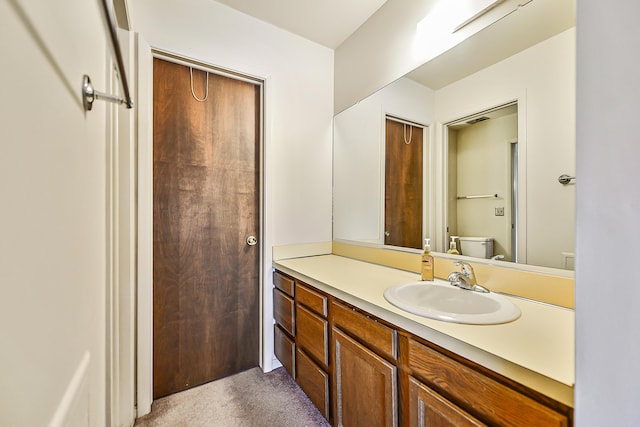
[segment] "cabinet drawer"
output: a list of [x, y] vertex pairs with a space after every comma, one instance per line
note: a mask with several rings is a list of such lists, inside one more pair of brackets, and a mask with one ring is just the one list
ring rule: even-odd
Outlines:
[[413, 340], [409, 340], [409, 364], [414, 376], [420, 378], [427, 386], [485, 423], [498, 426], [517, 425], [554, 426], [560, 427], [568, 425], [569, 421], [566, 416], [478, 372], [471, 368]]
[[428, 426], [451, 427], [486, 427], [485, 424], [477, 420], [469, 414], [412, 377], [409, 377], [409, 402], [410, 400], [409, 423], [409, 427], [424, 427]]
[[273, 296], [274, 318], [277, 324], [278, 324], [288, 333], [293, 336], [295, 335], [294, 300], [279, 290], [274, 288], [273, 292]]
[[288, 277], [277, 271], [273, 272], [273, 282], [275, 287], [285, 293], [292, 297], [294, 296], [294, 281], [292, 278]]
[[298, 348], [296, 354], [297, 363], [296, 368], [297, 373], [296, 377], [296, 381], [301, 388], [319, 410], [326, 419], [329, 419], [329, 403], [330, 405], [329, 392], [330, 388], [329, 381], [329, 375], [317, 365], [302, 351]]
[[331, 308], [333, 322], [343, 330], [348, 332], [372, 349], [380, 354], [393, 360], [397, 360], [397, 332], [393, 329], [386, 326], [369, 317], [368, 317], [337, 302], [333, 301]]
[[310, 288], [299, 282], [296, 284], [296, 291], [295, 298], [296, 302], [303, 305], [318, 314], [326, 318], [328, 314], [328, 297]]
[[290, 375], [294, 378], [295, 372], [295, 344], [283, 330], [278, 325], [274, 325], [274, 352], [277, 358]]
[[328, 321], [300, 305], [296, 305], [297, 344], [326, 368], [329, 362], [328, 341]]

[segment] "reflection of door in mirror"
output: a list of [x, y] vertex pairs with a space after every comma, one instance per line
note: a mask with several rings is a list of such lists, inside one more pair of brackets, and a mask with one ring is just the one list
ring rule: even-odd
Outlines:
[[389, 245], [414, 248], [422, 248], [423, 228], [423, 142], [424, 128], [414, 123], [402, 121], [388, 116], [386, 120], [385, 155], [385, 233], [384, 244]]
[[[459, 251], [464, 255], [488, 258], [499, 255], [504, 261], [517, 261], [517, 121], [517, 105], [513, 104], [454, 122], [447, 125], [448, 154], [448, 235], [460, 237]], [[486, 248], [493, 246], [493, 250], [484, 251], [482, 246], [486, 241]]]

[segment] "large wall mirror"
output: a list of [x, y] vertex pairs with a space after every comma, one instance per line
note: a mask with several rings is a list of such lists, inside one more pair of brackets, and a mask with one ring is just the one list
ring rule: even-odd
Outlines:
[[[504, 17], [448, 51], [336, 115], [334, 122], [334, 239], [372, 244], [418, 248], [425, 237], [431, 238], [433, 250], [446, 253], [453, 237], [455, 249], [463, 255], [566, 270], [573, 270], [575, 230], [575, 179], [563, 184], [557, 179], [564, 174], [575, 177], [575, 13], [573, 0], [533, 0], [515, 12]], [[397, 126], [395, 134], [389, 133], [389, 120]], [[410, 192], [421, 186], [419, 199]]]

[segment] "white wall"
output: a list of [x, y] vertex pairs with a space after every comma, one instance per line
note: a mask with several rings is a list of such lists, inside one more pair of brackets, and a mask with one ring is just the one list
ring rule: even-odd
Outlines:
[[[263, 356], [262, 365], [265, 370], [271, 370], [273, 353], [271, 251], [273, 245], [326, 241], [331, 241], [332, 177], [333, 51], [270, 25], [211, 0], [138, 0], [129, 4], [133, 29], [152, 47], [216, 66], [265, 79], [265, 226], [262, 244], [264, 269], [263, 322]], [[153, 78], [148, 75], [139, 77], [146, 80]]]
[[[333, 237], [337, 239], [355, 240], [383, 244], [385, 154], [385, 118], [387, 114], [428, 126], [433, 120], [433, 91], [404, 77], [392, 83], [355, 105], [337, 115], [334, 120], [334, 198]], [[425, 214], [426, 234], [430, 236], [430, 194], [429, 145], [427, 145], [427, 156], [425, 160], [427, 179], [425, 190], [427, 210]], [[429, 142], [429, 128], [423, 133]]]
[[0, 111], [0, 191], [2, 208], [0, 212], [0, 347], [0, 426], [105, 425], [105, 153], [105, 103], [97, 102], [90, 113], [84, 113], [80, 98], [82, 75], [88, 73], [98, 90], [106, 90], [106, 48], [104, 31], [97, 3], [78, 0], [55, 2], [40, 0], [16, 1], [0, 2], [0, 53], [3, 63], [0, 73], [2, 81]]
[[640, 82], [638, 75], [640, 60], [636, 53], [640, 34], [637, 19], [640, 14], [640, 2], [629, 0], [616, 2], [615, 6], [596, 0], [580, 0], [577, 6], [577, 247], [576, 270], [576, 360], [575, 417], [577, 426], [637, 426], [640, 421], [640, 388], [640, 340], [638, 336], [640, 321], [640, 271], [637, 267], [640, 251], [635, 243], [640, 237], [640, 170], [639, 166], [640, 148], [635, 124], [640, 114]]
[[570, 29], [509, 58], [435, 92], [436, 123], [440, 124], [464, 117], [517, 99], [519, 112], [518, 135], [520, 157], [519, 186], [527, 192], [518, 207], [526, 217], [526, 247], [520, 250], [521, 255], [526, 253], [526, 263], [559, 268], [563, 266], [562, 252], [574, 252], [575, 185], [562, 186], [557, 179], [562, 173], [575, 174], [575, 29]]

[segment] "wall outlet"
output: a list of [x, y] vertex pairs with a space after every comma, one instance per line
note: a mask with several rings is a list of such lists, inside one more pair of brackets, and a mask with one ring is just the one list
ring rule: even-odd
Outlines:
[[504, 216], [504, 207], [496, 207], [495, 210], [495, 216]]

